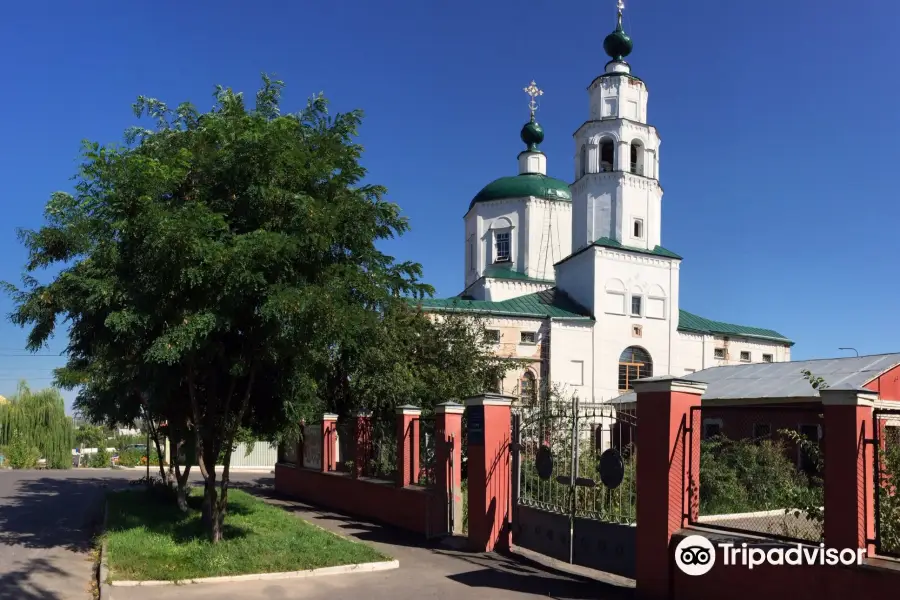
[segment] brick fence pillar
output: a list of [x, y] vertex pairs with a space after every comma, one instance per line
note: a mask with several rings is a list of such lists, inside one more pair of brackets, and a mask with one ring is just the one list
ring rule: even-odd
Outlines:
[[634, 382], [634, 389], [637, 394], [637, 420], [639, 427], [637, 435], [636, 497], [637, 504], [636, 557], [636, 584], [637, 598], [644, 600], [660, 600], [669, 598], [671, 565], [669, 547], [671, 535], [685, 525], [684, 515], [697, 510], [699, 488], [699, 464], [695, 464], [689, 475], [689, 439], [686, 434], [688, 427], [692, 430], [695, 445], [699, 449], [699, 415], [695, 414], [697, 423], [691, 423], [692, 408], [698, 407], [707, 384], [667, 376], [642, 379]]
[[513, 396], [490, 393], [466, 399], [468, 444], [467, 448], [468, 496], [468, 542], [471, 550], [483, 552], [510, 547], [510, 525], [511, 484], [510, 475], [511, 407]]
[[875, 539], [874, 488], [874, 445], [865, 442], [874, 435], [873, 406], [879, 395], [869, 390], [845, 386], [820, 390], [824, 415], [824, 506], [825, 518], [824, 529], [825, 543], [832, 548], [866, 548], [870, 555], [874, 555], [874, 546], [868, 542]]
[[436, 457], [435, 478], [438, 488], [443, 495], [442, 502], [447, 508], [447, 516], [451, 517], [444, 524], [450, 534], [462, 533], [463, 502], [461, 488], [461, 477], [462, 417], [465, 407], [455, 402], [446, 402], [435, 406], [435, 434], [436, 438], [435, 451]]
[[396, 408], [397, 438], [397, 478], [396, 483], [398, 487], [406, 487], [416, 482], [419, 472], [419, 419], [421, 412], [420, 408], [410, 405], [405, 405]]
[[368, 473], [368, 462], [371, 455], [372, 443], [372, 426], [371, 417], [372, 413], [369, 411], [359, 411], [354, 424], [354, 450], [353, 452], [354, 464], [352, 472], [353, 477], [358, 478]]
[[329, 413], [325, 413], [323, 417], [321, 425], [322, 429], [322, 463], [321, 470], [324, 472], [331, 472], [336, 470], [337, 460], [337, 425], [338, 415]]

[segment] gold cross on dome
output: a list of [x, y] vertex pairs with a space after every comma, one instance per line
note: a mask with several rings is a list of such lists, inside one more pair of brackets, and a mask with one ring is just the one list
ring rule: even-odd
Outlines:
[[543, 95], [543, 90], [541, 90], [536, 86], [536, 82], [533, 80], [529, 86], [523, 89], [524, 92], [530, 96], [529, 107], [532, 116], [533, 118], [537, 109], [536, 97]]

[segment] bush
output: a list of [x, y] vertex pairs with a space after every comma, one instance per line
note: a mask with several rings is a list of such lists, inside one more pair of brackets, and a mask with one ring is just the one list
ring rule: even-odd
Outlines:
[[118, 464], [127, 467], [133, 467], [139, 465], [142, 461], [143, 457], [143, 453], [136, 449], [129, 449], [119, 453], [119, 457]]
[[95, 468], [103, 468], [111, 466], [111, 454], [104, 448], [100, 448], [97, 452], [91, 455], [89, 459], [89, 466]]
[[700, 510], [702, 515], [749, 512], [786, 508], [803, 508], [808, 504], [821, 506], [821, 487], [815, 485], [803, 474], [799, 472], [788, 457], [786, 444], [780, 440], [765, 440], [757, 441], [750, 439], [732, 440], [718, 435], [701, 443], [700, 478]]
[[6, 460], [13, 469], [31, 469], [36, 467], [40, 457], [40, 451], [35, 446], [29, 446], [23, 435], [16, 429], [12, 435], [12, 440], [7, 449]]

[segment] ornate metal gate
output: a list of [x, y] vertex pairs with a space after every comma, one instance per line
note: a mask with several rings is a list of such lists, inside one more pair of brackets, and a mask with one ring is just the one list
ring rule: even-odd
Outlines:
[[566, 562], [634, 578], [636, 526], [636, 416], [606, 403], [579, 405], [577, 399], [570, 403], [549, 403], [534, 409], [523, 408], [513, 414], [512, 527], [513, 544]]

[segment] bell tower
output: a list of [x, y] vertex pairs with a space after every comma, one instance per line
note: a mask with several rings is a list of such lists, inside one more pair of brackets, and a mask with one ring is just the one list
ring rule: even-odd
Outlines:
[[619, 0], [616, 29], [604, 39], [603, 49], [611, 59], [605, 66], [605, 71], [594, 79], [589, 88], [589, 119], [575, 132], [575, 181], [571, 187], [573, 199], [572, 224], [572, 253], [600, 239], [612, 240], [624, 246], [651, 251], [660, 244], [662, 190], [659, 184], [659, 152], [660, 140], [655, 127], [648, 124], [647, 106], [648, 92], [643, 81], [631, 73], [631, 65], [625, 60], [633, 48], [633, 42], [624, 30], [622, 22], [624, 3]]

